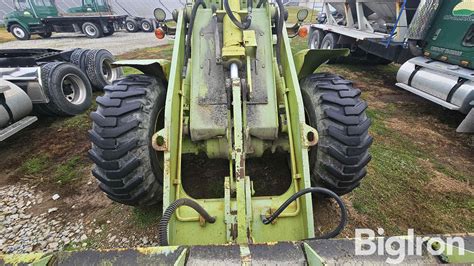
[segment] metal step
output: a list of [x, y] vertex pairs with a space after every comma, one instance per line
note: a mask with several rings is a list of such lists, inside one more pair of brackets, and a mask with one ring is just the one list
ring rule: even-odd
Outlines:
[[28, 116], [0, 131], [0, 142], [3, 141], [8, 138], [22, 130], [32, 124], [38, 120], [39, 119], [35, 116]]

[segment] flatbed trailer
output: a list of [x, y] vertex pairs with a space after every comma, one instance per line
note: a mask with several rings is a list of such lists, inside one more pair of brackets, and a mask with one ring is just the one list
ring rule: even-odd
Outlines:
[[90, 38], [99, 38], [112, 35], [117, 29], [124, 26], [127, 16], [125, 15], [116, 15], [110, 12], [62, 13], [58, 10], [53, 0], [34, 1], [28, 0], [14, 0], [14, 5], [16, 10], [5, 15], [4, 20], [8, 32], [12, 33], [14, 37], [20, 40], [27, 40], [31, 38], [31, 35], [36, 34], [44, 38], [50, 38], [53, 32], [79, 32], [83, 33]]

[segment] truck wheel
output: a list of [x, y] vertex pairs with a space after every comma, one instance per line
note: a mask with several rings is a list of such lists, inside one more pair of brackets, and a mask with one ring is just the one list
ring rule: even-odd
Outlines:
[[10, 26], [10, 31], [15, 38], [19, 40], [29, 40], [31, 37], [31, 35], [28, 30], [25, 29], [25, 28], [18, 24], [12, 24], [14, 25]]
[[130, 32], [137, 32], [139, 29], [137, 23], [133, 20], [127, 20], [125, 24], [126, 28], [127, 31]]
[[45, 33], [40, 33], [38, 34], [41, 38], [46, 39], [51, 37], [52, 36], [52, 32], [43, 32]]
[[367, 133], [371, 123], [365, 112], [368, 104], [359, 98], [361, 91], [353, 87], [351, 82], [334, 74], [314, 74], [300, 82], [307, 120], [307, 123], [319, 132], [319, 143], [309, 151], [310, 158], [311, 176], [313, 183], [324, 186], [340, 195], [348, 193], [358, 186], [361, 180], [367, 174], [366, 167], [370, 160], [369, 148], [372, 142], [372, 137]]
[[41, 104], [39, 109], [48, 111], [49, 113], [60, 116], [72, 116], [80, 114], [88, 110], [92, 103], [92, 91], [91, 86], [85, 74], [76, 66], [70, 63], [62, 62], [54, 62], [45, 64], [41, 68], [41, 77], [45, 94], [49, 97], [50, 102], [46, 104]]
[[152, 147], [151, 141], [153, 133], [164, 127], [164, 111], [166, 91], [162, 81], [146, 75], [132, 75], [117, 81], [105, 88], [105, 96], [97, 98], [98, 107], [97, 111], [92, 113], [93, 127], [89, 133], [92, 143], [92, 147], [88, 154], [95, 164], [92, 174], [100, 181], [99, 186], [109, 198], [119, 203], [136, 206], [148, 206], [162, 202], [162, 192], [163, 172], [162, 168], [163, 154], [155, 151]]
[[332, 33], [329, 33], [325, 35], [321, 42], [321, 49], [330, 49], [330, 50], [339, 48], [337, 43], [338, 39], [338, 37], [336, 34]]
[[147, 32], [152, 32], [154, 30], [153, 27], [152, 23], [148, 20], [144, 19], [141, 22], [140, 26], [141, 26], [142, 31]]
[[104, 32], [104, 36], [107, 36], [105, 37], [113, 35], [115, 33], [115, 29], [113, 25], [107, 25], [107, 32]]
[[87, 55], [90, 50], [88, 49], [86, 49], [76, 48], [72, 54], [71, 53], [70, 62], [72, 63], [79, 67], [79, 68], [85, 72], [86, 70], [86, 59]]
[[309, 40], [309, 48], [312, 49], [320, 49], [324, 36], [325, 38], [325, 34], [322, 30], [316, 29], [315, 29], [312, 34]]
[[122, 73], [120, 68], [112, 68], [112, 64], [115, 60], [112, 54], [108, 51], [104, 49], [98, 50], [92, 50], [88, 52], [86, 62], [86, 72], [88, 77], [91, 82], [92, 86], [97, 90], [102, 91], [106, 85], [110, 85], [115, 80], [119, 78], [122, 74]]
[[103, 36], [103, 32], [102, 28], [98, 25], [94, 23], [90, 22], [85, 22], [82, 26], [82, 30], [85, 35], [89, 38], [100, 38]]

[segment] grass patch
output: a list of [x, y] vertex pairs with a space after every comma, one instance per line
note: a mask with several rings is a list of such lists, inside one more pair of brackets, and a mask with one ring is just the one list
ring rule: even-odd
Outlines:
[[15, 39], [12, 35], [12, 34], [7, 31], [5, 27], [1, 27], [0, 30], [0, 43], [3, 43], [15, 40]]
[[102, 92], [95, 92], [92, 97], [92, 103], [89, 109], [85, 112], [79, 115], [78, 115], [68, 118], [56, 121], [55, 123], [55, 127], [65, 129], [77, 129], [86, 130], [91, 128], [92, 126], [92, 122], [90, 118], [90, 113], [96, 110], [97, 108], [96, 98], [101, 95], [102, 95]]
[[119, 60], [123, 60], [144, 59], [164, 59], [171, 60], [173, 45], [169, 44], [165, 45], [135, 50], [122, 55], [118, 57]]
[[40, 173], [46, 169], [48, 165], [50, 158], [46, 155], [37, 155], [37, 157], [33, 158], [30, 159], [23, 163], [21, 167], [21, 169], [25, 174], [30, 175], [34, 175]]
[[146, 228], [160, 221], [160, 220], [162, 213], [162, 209], [155, 206], [150, 206], [152, 207], [140, 208], [134, 208], [132, 214], [133, 219], [138, 227], [142, 228]]
[[80, 167], [82, 162], [81, 157], [82, 156], [75, 156], [70, 159], [57, 167], [54, 173], [55, 181], [56, 179], [59, 184], [65, 184], [77, 178], [80, 174]]

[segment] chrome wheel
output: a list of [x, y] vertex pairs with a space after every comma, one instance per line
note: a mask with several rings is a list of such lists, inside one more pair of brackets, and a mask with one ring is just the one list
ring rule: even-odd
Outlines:
[[61, 82], [61, 86], [62, 92], [64, 96], [67, 100], [73, 104], [78, 105], [82, 104], [86, 99], [87, 95], [87, 91], [86, 86], [84, 82], [81, 78], [74, 74], [66, 74], [68, 75], [64, 76]]
[[19, 39], [25, 38], [26, 34], [26, 33], [22, 28], [18, 27], [14, 27], [13, 29], [13, 33], [16, 37], [21, 38]]
[[87, 35], [91, 36], [95, 36], [97, 32], [96, 28], [92, 25], [88, 25], [85, 27], [85, 31]]
[[151, 27], [150, 23], [146, 22], [143, 22], [142, 25], [142, 29], [145, 31], [150, 31]]

